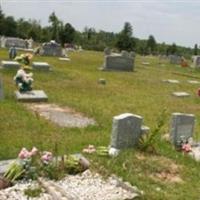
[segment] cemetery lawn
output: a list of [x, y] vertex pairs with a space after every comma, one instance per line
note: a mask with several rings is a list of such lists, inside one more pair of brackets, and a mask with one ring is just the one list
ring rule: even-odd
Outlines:
[[[15, 158], [22, 147], [26, 147], [30, 149], [34, 146], [42, 150], [56, 151], [60, 155], [67, 153], [74, 153], [81, 152], [83, 148], [90, 144], [97, 146], [107, 146], [110, 141], [110, 137], [112, 126], [112, 118], [116, 115], [127, 112], [141, 115], [144, 119], [144, 124], [148, 126], [153, 130], [156, 125], [156, 121], [161, 112], [166, 109], [167, 118], [163, 130], [159, 133], [163, 135], [169, 132], [171, 112], [193, 113], [196, 117], [195, 137], [198, 141], [200, 134], [200, 98], [196, 96], [199, 85], [191, 84], [187, 83], [187, 80], [196, 80], [200, 81], [200, 72], [190, 68], [182, 68], [178, 66], [173, 66], [164, 61], [162, 67], [157, 57], [136, 57], [135, 72], [104, 72], [97, 69], [103, 65], [103, 53], [88, 51], [69, 53], [71, 61], [59, 61], [58, 58], [34, 56], [34, 61], [43, 61], [48, 63], [54, 67], [52, 72], [34, 71], [34, 89], [43, 89], [49, 98], [49, 103], [53, 103], [61, 106], [68, 106], [96, 120], [97, 124], [83, 129], [77, 128], [62, 128], [27, 110], [23, 104], [16, 101], [14, 97], [15, 86], [13, 82], [13, 77], [17, 71], [13, 70], [1, 70], [0, 74], [3, 78], [5, 94], [6, 99], [0, 102], [0, 160], [6, 159]], [[145, 192], [141, 199], [152, 200], [169, 200], [190, 200], [200, 199], [200, 164], [179, 152], [176, 152], [166, 140], [157, 141], [157, 155], [151, 154], [143, 153], [133, 149], [127, 150], [121, 153], [119, 157], [115, 158], [107, 158], [94, 155], [89, 156], [95, 169], [107, 175], [113, 172]], [[171, 93], [177, 91], [184, 91], [190, 93], [191, 97], [181, 98], [172, 97]], [[164, 83], [162, 79], [176, 79], [181, 82], [178, 84]], [[7, 52], [4, 50], [0, 50], [0, 60], [7, 59]], [[100, 78], [106, 79], [106, 85], [97, 84]], [[150, 66], [142, 65], [142, 62], [149, 62]]]

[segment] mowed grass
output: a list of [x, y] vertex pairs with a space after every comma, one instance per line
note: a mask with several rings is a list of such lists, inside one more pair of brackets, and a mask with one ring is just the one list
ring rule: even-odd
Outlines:
[[[174, 112], [193, 113], [196, 117], [195, 138], [198, 139], [200, 135], [200, 99], [197, 95], [197, 90], [200, 85], [193, 85], [188, 83], [187, 80], [200, 80], [200, 74], [197, 70], [171, 65], [166, 61], [161, 61], [156, 57], [146, 57], [136, 56], [135, 72], [104, 72], [97, 69], [103, 65], [103, 53], [88, 51], [70, 53], [71, 62], [60, 61], [56, 58], [52, 57], [34, 57], [34, 61], [43, 61], [47, 62], [53, 66], [53, 72], [44, 72], [34, 71], [34, 89], [41, 89], [45, 91], [49, 98], [49, 103], [54, 103], [63, 106], [68, 106], [96, 120], [97, 125], [88, 127], [83, 129], [75, 128], [62, 128], [50, 122], [27, 110], [23, 104], [15, 101], [14, 95], [15, 85], [13, 80], [16, 70], [1, 70], [0, 73], [4, 82], [5, 100], [0, 102], [0, 160], [4, 159], [15, 158], [22, 147], [32, 148], [33, 145], [40, 149], [53, 151], [57, 143], [59, 154], [80, 152], [83, 148], [89, 144], [100, 145], [109, 145], [112, 126], [112, 118], [116, 115], [127, 112], [141, 115], [144, 119], [144, 124], [148, 126], [152, 129], [156, 126], [156, 121], [161, 112], [165, 109], [167, 110], [167, 118], [163, 131], [159, 134], [164, 134], [169, 132], [171, 114]], [[163, 140], [159, 144], [158, 155], [142, 154], [133, 148], [122, 152], [118, 158], [103, 158], [96, 156], [90, 156], [95, 168], [100, 171], [107, 174], [115, 173], [145, 192], [141, 199], [156, 200], [162, 199], [179, 200], [200, 199], [200, 164], [176, 151], [173, 148], [169, 143]], [[183, 181], [177, 183], [171, 182], [164, 179], [155, 178], [155, 174], [165, 171], [170, 172], [172, 164], [179, 166], [178, 175]], [[185, 91], [190, 93], [192, 97], [186, 98], [177, 98], [172, 96], [171, 93], [176, 91]], [[162, 82], [163, 79], [175, 79], [180, 80], [180, 84], [171, 84]], [[0, 54], [0, 59], [7, 59], [7, 51], [1, 49]], [[97, 83], [100, 78], [106, 79], [106, 85], [101, 85]], [[149, 66], [142, 65], [142, 62], [150, 62]], [[158, 62], [162, 62], [163, 66]]]

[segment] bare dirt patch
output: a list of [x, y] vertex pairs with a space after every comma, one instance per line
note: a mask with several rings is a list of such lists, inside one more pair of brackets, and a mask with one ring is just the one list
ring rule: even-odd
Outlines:
[[141, 153], [137, 153], [136, 156], [137, 159], [142, 161], [146, 161], [149, 162], [150, 167], [149, 168], [149, 177], [157, 181], [164, 181], [174, 183], [182, 183], [183, 181], [180, 175], [180, 172], [182, 168], [182, 166], [178, 165], [172, 160], [163, 156], [147, 155]]

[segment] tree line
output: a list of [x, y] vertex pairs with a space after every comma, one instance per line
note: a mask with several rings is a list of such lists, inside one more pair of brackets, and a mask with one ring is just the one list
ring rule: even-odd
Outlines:
[[30, 38], [39, 43], [43, 42], [47, 42], [51, 40], [55, 40], [63, 45], [66, 43], [81, 45], [84, 49], [91, 50], [102, 51], [105, 47], [109, 47], [118, 50], [123, 50], [134, 51], [139, 54], [143, 55], [147, 55], [151, 54], [156, 55], [168, 55], [172, 54], [181, 55], [187, 57], [194, 55], [198, 55], [198, 46], [199, 45], [195, 44], [194, 48], [188, 48], [179, 46], [174, 43], [171, 45], [164, 43], [157, 43], [153, 35], [149, 35], [148, 39], [144, 40], [137, 38], [133, 36], [133, 27], [129, 22], [125, 22], [122, 30], [118, 33], [103, 31], [104, 30], [97, 31], [91, 27], [85, 27], [82, 32], [77, 30], [69, 23], [65, 23], [58, 18], [54, 12], [50, 14], [49, 19], [49, 26], [42, 27], [39, 21], [30, 19], [26, 20], [22, 18], [15, 20], [13, 16], [6, 16], [0, 7], [0, 35], [4, 36], [17, 37], [25, 39]]

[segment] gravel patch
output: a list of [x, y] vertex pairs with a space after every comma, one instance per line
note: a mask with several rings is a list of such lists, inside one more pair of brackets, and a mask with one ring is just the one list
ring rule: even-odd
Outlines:
[[[33, 198], [29, 198], [24, 194], [24, 190], [31, 187], [31, 188], [38, 187], [38, 183], [33, 181], [27, 183], [19, 182], [14, 186], [0, 191], [0, 200], [25, 200], [29, 199], [40, 200], [55, 200], [55, 196], [60, 198], [56, 199], [57, 200], [63, 199], [72, 200], [129, 200], [133, 199], [141, 194], [141, 193], [137, 188], [132, 186], [127, 182], [123, 182], [115, 176], [112, 176], [107, 179], [105, 179], [100, 175], [96, 173], [95, 174], [88, 170], [78, 175], [68, 175], [63, 179], [59, 181], [42, 180], [43, 184], [41, 184], [43, 188], [41, 193], [39, 197]], [[48, 191], [49, 193], [45, 192]]]

